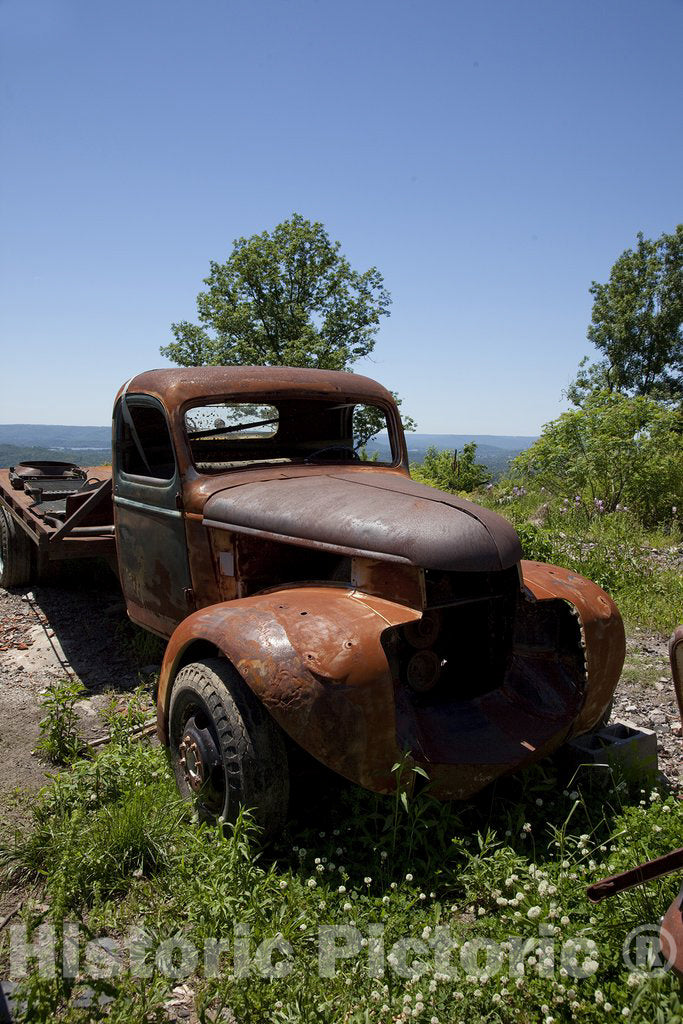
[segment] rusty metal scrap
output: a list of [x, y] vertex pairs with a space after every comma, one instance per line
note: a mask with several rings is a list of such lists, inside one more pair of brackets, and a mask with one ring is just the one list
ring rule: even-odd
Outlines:
[[683, 887], [668, 909], [663, 919], [660, 931], [660, 944], [663, 957], [677, 976], [683, 981]]
[[[587, 888], [587, 896], [593, 903], [597, 903], [618, 893], [654, 880], [683, 868], [683, 847], [662, 856], [641, 864], [630, 870], [601, 880]], [[660, 949], [664, 962], [677, 976], [683, 980], [683, 887], [667, 910], [662, 921], [659, 934]]]
[[571, 571], [544, 563], [524, 561], [523, 566], [524, 583], [538, 599], [558, 598], [567, 601], [575, 610], [581, 626], [581, 641], [586, 663], [587, 688], [585, 701], [577, 718], [572, 726], [570, 735], [578, 735], [589, 730], [599, 721], [612, 696], [621, 672], [625, 655], [625, 634], [621, 617], [611, 597], [595, 584]]
[[669, 645], [669, 651], [672, 675], [673, 681], [681, 718], [681, 722], [683, 726], [683, 625], [679, 625], [672, 635]]
[[677, 870], [683, 869], [683, 847], [662, 856], [641, 864], [632, 869], [604, 879], [590, 886], [587, 890], [588, 897], [593, 903], [597, 903], [618, 893], [664, 876]]
[[[162, 667], [158, 696], [159, 736], [167, 742], [166, 720], [173, 678], [199, 641], [210, 644], [229, 659], [287, 734], [312, 755], [350, 780], [378, 791], [390, 791], [394, 785], [391, 767], [406, 749], [430, 776], [433, 795], [443, 798], [465, 798], [500, 775], [530, 763], [555, 750], [565, 740], [593, 688], [603, 696], [596, 701], [601, 713], [620, 672], [619, 639], [623, 632], [618, 613], [607, 614], [598, 600], [601, 591], [593, 585], [584, 587], [578, 613], [583, 629], [592, 629], [591, 608], [598, 603], [601, 626], [609, 640], [610, 628], [616, 635], [613, 659], [586, 664], [580, 651], [552, 644], [542, 630], [532, 637], [520, 618], [518, 642], [504, 675], [477, 696], [465, 697], [456, 659], [443, 680], [437, 699], [428, 700], [408, 687], [392, 643], [403, 625], [420, 621], [425, 609], [403, 605], [339, 584], [278, 589], [202, 609], [185, 620], [171, 638]], [[527, 598], [523, 610], [533, 619], [538, 608], [550, 616], [548, 628], [553, 629], [556, 616], [569, 616], [566, 591], [562, 602], [551, 592]], [[524, 579], [541, 590], [535, 565], [523, 562]], [[558, 578], [570, 585], [561, 569]]]
[[[595, 903], [621, 892], [665, 876], [675, 871], [683, 869], [683, 847], [641, 864], [629, 870], [596, 882], [587, 889], [588, 898]], [[661, 952], [665, 962], [673, 972], [683, 979], [683, 887], [664, 915], [659, 935]], [[674, 631], [670, 640], [669, 649], [673, 682], [683, 722], [683, 624]]]
[[204, 520], [209, 527], [238, 531], [255, 530], [273, 539], [354, 555], [377, 557], [445, 571], [488, 571], [508, 568], [518, 562], [523, 554], [515, 531], [507, 521], [466, 501], [382, 469], [344, 470], [329, 468], [325, 475], [309, 476], [306, 467], [298, 467], [298, 471], [277, 480], [236, 482], [209, 498], [204, 507]]

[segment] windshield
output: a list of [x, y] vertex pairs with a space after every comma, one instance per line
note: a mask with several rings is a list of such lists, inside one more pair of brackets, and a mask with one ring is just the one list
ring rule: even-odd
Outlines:
[[372, 461], [380, 465], [391, 465], [398, 459], [398, 452], [385, 409], [377, 405], [350, 401], [343, 402], [312, 399], [287, 399], [271, 404], [236, 401], [206, 401], [188, 408], [185, 413], [185, 428], [193, 460], [197, 469], [203, 472], [216, 472], [249, 464], [278, 462], [297, 463], [340, 463]]

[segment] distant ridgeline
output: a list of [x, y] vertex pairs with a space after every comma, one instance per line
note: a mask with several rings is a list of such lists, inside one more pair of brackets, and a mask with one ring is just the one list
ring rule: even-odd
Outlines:
[[[35, 459], [48, 459], [69, 461], [88, 466], [111, 462], [111, 429], [108, 425], [99, 427], [31, 424], [0, 424], [0, 469], [21, 461]], [[406, 438], [410, 462], [421, 463], [428, 448], [444, 449], [461, 451], [466, 443], [473, 442], [477, 444], [476, 461], [487, 466], [495, 478], [506, 472], [509, 461], [532, 444], [537, 438], [525, 436], [436, 434], [408, 433]], [[369, 455], [379, 452], [380, 459], [388, 460], [390, 456], [387, 433], [381, 432], [366, 447]]]
[[98, 427], [31, 424], [0, 424], [0, 468], [4, 468], [22, 461], [35, 460], [56, 460], [74, 462], [87, 467], [111, 462], [111, 427]]
[[[498, 478], [506, 472], [510, 460], [532, 445], [537, 438], [528, 436], [486, 435], [465, 435], [406, 433], [406, 440], [410, 463], [422, 464], [427, 448], [434, 447], [439, 450], [462, 451], [465, 444], [472, 442], [477, 444], [476, 461], [488, 467], [494, 478]], [[369, 455], [379, 452], [380, 459], [390, 458], [388, 438], [384, 431], [369, 442], [366, 447]]]

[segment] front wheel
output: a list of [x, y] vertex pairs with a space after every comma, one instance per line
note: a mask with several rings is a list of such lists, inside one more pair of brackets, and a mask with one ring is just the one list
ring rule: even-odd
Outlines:
[[200, 818], [210, 821], [234, 821], [240, 806], [249, 807], [267, 839], [277, 833], [285, 823], [289, 791], [287, 756], [282, 735], [277, 725], [233, 667], [225, 659], [213, 658], [186, 665], [177, 675], [171, 694], [169, 713], [169, 731], [170, 753], [178, 788], [182, 796], [196, 799]]
[[13, 518], [6, 510], [0, 507], [0, 585], [4, 588], [24, 585], [30, 582], [32, 573], [32, 543], [22, 529], [18, 527]]

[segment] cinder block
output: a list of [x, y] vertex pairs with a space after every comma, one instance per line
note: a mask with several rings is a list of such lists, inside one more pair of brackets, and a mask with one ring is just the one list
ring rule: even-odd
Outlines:
[[559, 752], [561, 760], [567, 770], [575, 771], [583, 765], [596, 766], [585, 770], [598, 782], [596, 768], [603, 765], [604, 782], [611, 776], [610, 769], [616, 774], [629, 779], [655, 779], [658, 773], [657, 736], [655, 732], [626, 721], [614, 721], [594, 732], [573, 738]]

